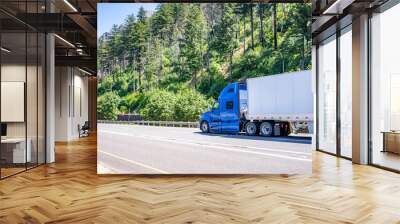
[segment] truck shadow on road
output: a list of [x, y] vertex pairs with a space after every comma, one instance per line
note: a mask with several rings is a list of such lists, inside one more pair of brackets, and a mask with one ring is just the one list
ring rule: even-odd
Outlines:
[[274, 137], [254, 136], [250, 136], [243, 134], [230, 134], [226, 133], [222, 134], [204, 133], [200, 131], [194, 133], [196, 134], [208, 136], [213, 136], [225, 138], [240, 139], [241, 139], [264, 141], [283, 142], [288, 143], [309, 144], [313, 143], [312, 142], [312, 138], [310, 137], [300, 137], [296, 136], [280, 137]]

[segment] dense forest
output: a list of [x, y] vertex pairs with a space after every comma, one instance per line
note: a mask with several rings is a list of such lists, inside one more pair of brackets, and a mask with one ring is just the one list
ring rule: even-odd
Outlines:
[[307, 69], [311, 68], [311, 4], [225, 3], [186, 4], [178, 3], [165, 3], [159, 5], [154, 12], [147, 12], [142, 7], [136, 15], [129, 15], [121, 26], [114, 25], [108, 34], [98, 38], [98, 68], [99, 72], [98, 95], [98, 119], [113, 120], [117, 118], [117, 114], [139, 114], [147, 120], [195, 121], [218, 97], [219, 93], [228, 83], [243, 80], [247, 78]]

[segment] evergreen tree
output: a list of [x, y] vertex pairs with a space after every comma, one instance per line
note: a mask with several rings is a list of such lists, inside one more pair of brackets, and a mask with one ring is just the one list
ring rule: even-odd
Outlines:
[[203, 55], [205, 52], [205, 36], [206, 26], [204, 16], [199, 4], [193, 4], [190, 8], [191, 13], [188, 15], [183, 34], [182, 38], [180, 40], [180, 57], [182, 60], [180, 65], [181, 67], [179, 72], [181, 80], [186, 80], [191, 79], [190, 85], [196, 89], [198, 75], [203, 67]]

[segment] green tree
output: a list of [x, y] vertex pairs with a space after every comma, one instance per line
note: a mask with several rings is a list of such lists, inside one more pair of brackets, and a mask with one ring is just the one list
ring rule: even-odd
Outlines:
[[120, 99], [118, 95], [113, 92], [108, 92], [97, 98], [99, 99], [98, 100], [97, 105], [97, 115], [99, 120], [115, 120], [117, 119], [118, 107]]
[[[104, 76], [99, 79], [98, 89], [99, 111], [114, 120], [117, 113], [141, 113], [146, 119], [163, 120], [191, 120], [196, 119], [197, 114], [204, 110], [204, 99], [209, 98], [216, 99], [227, 83], [241, 81], [248, 77], [256, 77], [311, 68], [311, 4], [299, 4], [261, 3], [257, 4], [229, 3], [184, 4], [176, 3], [161, 3], [150, 17], [142, 7], [136, 15], [129, 15], [123, 24], [113, 26], [107, 36], [100, 37], [98, 41], [98, 68]], [[104, 99], [110, 95], [114, 95], [117, 102], [115, 106], [109, 107], [110, 102]], [[199, 103], [190, 100], [188, 96], [198, 99]]]
[[168, 91], [162, 90], [153, 90], [148, 92], [144, 103], [146, 105], [140, 111], [141, 116], [146, 120], [152, 120], [173, 121], [174, 119], [175, 108], [176, 100], [175, 94]]
[[148, 48], [149, 28], [148, 24], [148, 20], [146, 16], [146, 12], [143, 7], [140, 7], [137, 17], [137, 21], [134, 24], [132, 29], [130, 33], [130, 41], [132, 41], [133, 48], [132, 51], [133, 57], [135, 61], [133, 62], [138, 66], [135, 66], [138, 73], [138, 83], [137, 85], [139, 90], [142, 90], [142, 79], [144, 74], [146, 59], [146, 52]]
[[232, 78], [232, 67], [234, 50], [238, 47], [238, 42], [236, 38], [236, 29], [238, 29], [236, 21], [235, 6], [231, 3], [221, 5], [222, 9], [221, 20], [215, 25], [214, 30], [214, 35], [212, 40], [210, 44], [210, 48], [214, 51], [218, 52], [221, 62], [229, 61], [229, 74]]
[[190, 13], [188, 16], [184, 29], [183, 37], [180, 40], [180, 55], [181, 62], [178, 69], [178, 73], [181, 79], [187, 81], [185, 80], [191, 79], [190, 85], [196, 89], [198, 76], [200, 72], [203, 67], [203, 55], [205, 52], [206, 47], [205, 42], [206, 28], [205, 19], [199, 4], [192, 4], [190, 7]]
[[178, 93], [176, 99], [177, 97], [175, 108], [175, 120], [180, 121], [197, 121], [199, 118], [200, 114], [207, 110], [207, 105], [208, 107], [207, 101], [203, 95], [196, 91], [191, 89], [186, 89], [179, 92]]

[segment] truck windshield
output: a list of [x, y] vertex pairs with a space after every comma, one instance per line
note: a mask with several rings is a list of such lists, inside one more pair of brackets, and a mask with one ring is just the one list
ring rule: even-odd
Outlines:
[[215, 102], [213, 106], [213, 111], [215, 109], [219, 109], [219, 103], [217, 102]]

